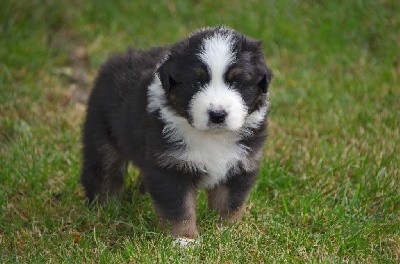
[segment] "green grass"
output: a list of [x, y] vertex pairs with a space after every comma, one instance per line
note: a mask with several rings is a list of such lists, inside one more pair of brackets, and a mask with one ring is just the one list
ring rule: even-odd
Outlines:
[[[137, 263], [166, 262], [216, 262], [220, 263], [245, 262], [400, 262], [400, 18], [400, 1], [256, 1], [147, 1], [67, 1], [7, 0], [0, 3], [0, 262], [72, 262], [133, 262]], [[172, 239], [161, 234], [149, 197], [140, 195], [134, 186], [135, 170], [130, 171], [124, 200], [111, 202], [106, 208], [88, 208], [84, 202], [82, 189], [78, 182], [80, 166], [80, 132], [86, 107], [71, 99], [71, 84], [65, 71], [71, 70], [71, 50], [82, 45], [87, 51], [89, 59], [88, 77], [92, 80], [101, 64], [109, 54], [125, 50], [129, 45], [142, 48], [175, 42], [198, 27], [225, 24], [262, 41], [267, 60], [275, 74], [271, 89], [270, 135], [258, 181], [252, 192], [243, 222], [219, 231], [217, 215], [207, 209], [204, 192], [199, 195], [198, 218], [202, 241], [191, 249], [172, 248]]]

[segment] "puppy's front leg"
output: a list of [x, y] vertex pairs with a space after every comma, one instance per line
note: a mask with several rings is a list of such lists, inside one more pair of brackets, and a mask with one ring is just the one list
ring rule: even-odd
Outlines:
[[228, 181], [222, 184], [218, 185], [211, 189], [207, 190], [208, 196], [208, 202], [210, 209], [216, 210], [220, 214], [221, 218], [228, 221], [228, 223], [233, 223], [241, 220], [245, 207], [246, 202], [250, 191], [254, 183], [256, 176], [257, 172], [247, 172], [243, 171], [239, 174], [233, 175], [229, 177]]
[[149, 170], [147, 170], [145, 180], [146, 187], [153, 200], [155, 209], [160, 219], [162, 228], [175, 237], [181, 237], [193, 239], [198, 235], [196, 224], [196, 191], [191, 178], [179, 171], [173, 171], [155, 167], [153, 167]]

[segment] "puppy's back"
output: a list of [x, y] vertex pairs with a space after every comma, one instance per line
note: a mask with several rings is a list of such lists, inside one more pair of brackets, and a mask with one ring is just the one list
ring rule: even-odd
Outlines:
[[97, 96], [101, 97], [101, 101], [107, 103], [111, 103], [108, 107], [112, 107], [112, 103], [113, 102], [118, 104], [122, 100], [128, 96], [137, 95], [145, 90], [147, 86], [154, 74], [157, 64], [163, 57], [166, 51], [166, 48], [156, 48], [146, 51], [141, 51], [131, 48], [129, 48], [126, 53], [111, 56], [102, 66], [96, 79], [94, 88], [91, 97], [93, 98], [91, 101], [95, 100]]

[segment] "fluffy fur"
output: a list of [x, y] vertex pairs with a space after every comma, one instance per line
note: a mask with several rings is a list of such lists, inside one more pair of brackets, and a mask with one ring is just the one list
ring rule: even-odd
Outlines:
[[117, 194], [121, 188], [129, 160], [140, 169], [145, 187], [153, 199], [155, 209], [165, 227], [175, 236], [192, 238], [197, 235], [195, 208], [196, 189], [202, 187], [208, 190], [210, 207], [218, 211], [222, 217], [232, 221], [239, 219], [249, 192], [257, 174], [262, 147], [266, 137], [266, 118], [268, 111], [268, 87], [273, 74], [265, 63], [259, 43], [227, 27], [200, 29], [174, 45], [142, 51], [131, 49], [125, 54], [112, 57], [101, 68], [90, 98], [83, 136], [83, 149], [84, 159], [81, 180], [89, 200], [105, 201], [109, 195]]

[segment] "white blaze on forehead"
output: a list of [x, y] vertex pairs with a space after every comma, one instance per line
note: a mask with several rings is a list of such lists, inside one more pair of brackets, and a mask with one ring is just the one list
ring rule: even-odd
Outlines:
[[227, 129], [235, 131], [242, 127], [247, 112], [247, 108], [240, 94], [229, 87], [224, 81], [224, 75], [229, 67], [235, 59], [235, 52], [233, 52], [234, 39], [232, 35], [229, 31], [221, 31], [204, 40], [201, 50], [198, 56], [207, 66], [210, 72], [210, 83], [203, 87], [203, 89], [194, 96], [190, 105], [190, 112], [193, 119], [193, 125], [200, 130], [205, 130], [209, 128], [209, 119], [208, 112], [214, 110], [214, 111], [223, 110], [228, 114], [224, 124]]
[[234, 41], [232, 35], [228, 33], [222, 34], [217, 33], [211, 37], [204, 40], [203, 45], [201, 51], [199, 55], [200, 59], [208, 66], [211, 72], [211, 81], [218, 82], [223, 82], [223, 75], [229, 65], [233, 62], [235, 54], [232, 52]]

